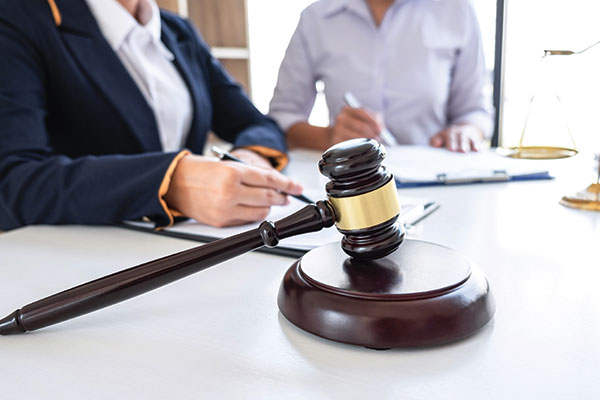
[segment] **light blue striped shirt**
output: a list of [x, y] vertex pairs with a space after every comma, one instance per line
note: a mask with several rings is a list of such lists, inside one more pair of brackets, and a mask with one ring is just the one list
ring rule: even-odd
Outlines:
[[482, 129], [487, 137], [491, 136], [493, 124], [489, 91], [489, 80], [485, 65], [478, 22], [472, 4], [467, 0], [397, 0], [388, 10], [381, 24], [377, 28], [365, 0], [320, 0], [305, 9], [283, 60], [269, 113], [285, 131], [297, 122], [307, 121], [316, 97], [315, 83], [320, 80], [324, 82], [326, 100], [332, 124], [343, 105], [343, 93], [351, 91], [367, 109], [382, 113], [385, 124], [401, 144], [428, 144], [430, 137], [452, 123], [470, 123]]

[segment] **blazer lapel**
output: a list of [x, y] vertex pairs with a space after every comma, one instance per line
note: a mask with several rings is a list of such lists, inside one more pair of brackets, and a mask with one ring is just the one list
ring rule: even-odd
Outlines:
[[126, 123], [141, 145], [143, 151], [161, 151], [161, 147], [157, 125], [153, 112], [135, 83], [113, 50], [104, 38], [84, 0], [59, 0], [58, 4], [62, 17], [62, 24], [58, 28], [64, 41], [71, 53], [95, 87], [100, 92], [114, 105], [116, 111]]
[[174, 56], [174, 63], [180, 74], [185, 81], [192, 98], [193, 108], [193, 117], [187, 142], [187, 146], [195, 152], [201, 152], [204, 146], [206, 133], [210, 126], [202, 125], [200, 116], [206, 114], [207, 110], [211, 110], [210, 97], [206, 91], [206, 87], [200, 84], [197, 77], [194, 76], [192, 68], [187, 61], [193, 59], [193, 43], [191, 38], [178, 36], [164, 21], [162, 24], [161, 40]]

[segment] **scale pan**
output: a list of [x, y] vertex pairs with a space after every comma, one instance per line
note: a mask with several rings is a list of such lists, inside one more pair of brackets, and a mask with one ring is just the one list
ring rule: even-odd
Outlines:
[[502, 156], [521, 159], [529, 159], [542, 160], [559, 159], [571, 157], [578, 153], [577, 149], [561, 147], [539, 146], [524, 146], [520, 147], [497, 147], [497, 153]]

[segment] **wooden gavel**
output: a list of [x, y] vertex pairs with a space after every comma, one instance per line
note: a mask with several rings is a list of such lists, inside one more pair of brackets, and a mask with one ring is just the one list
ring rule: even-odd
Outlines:
[[386, 256], [396, 250], [404, 240], [404, 231], [397, 223], [399, 208], [393, 176], [380, 164], [385, 156], [385, 149], [376, 141], [365, 139], [355, 139], [335, 145], [324, 153], [319, 163], [320, 172], [331, 180], [326, 185], [328, 200], [316, 202], [277, 222], [264, 221], [256, 229], [145, 263], [89, 282], [26, 305], [0, 321], [0, 335], [17, 334], [39, 329], [104, 308], [147, 292], [263, 246], [274, 247], [283, 239], [300, 234], [317, 231], [334, 224], [343, 235], [342, 247], [346, 253], [355, 258], [364, 259], [374, 259]]

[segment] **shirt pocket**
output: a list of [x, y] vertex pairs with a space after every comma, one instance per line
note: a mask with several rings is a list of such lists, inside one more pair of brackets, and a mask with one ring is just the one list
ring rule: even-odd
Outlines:
[[420, 28], [420, 37], [423, 47], [437, 56], [449, 60], [453, 59], [458, 52], [462, 44], [463, 38], [463, 29], [454, 22], [447, 20], [442, 20], [431, 18], [425, 18]]

